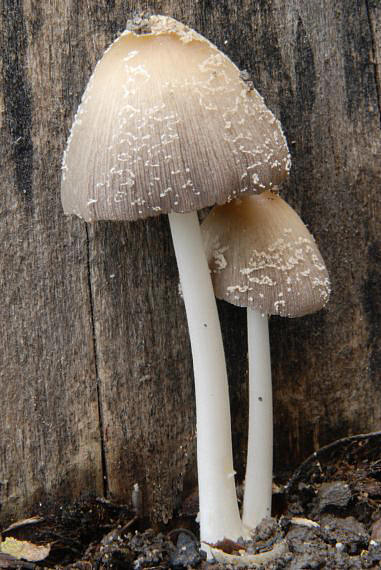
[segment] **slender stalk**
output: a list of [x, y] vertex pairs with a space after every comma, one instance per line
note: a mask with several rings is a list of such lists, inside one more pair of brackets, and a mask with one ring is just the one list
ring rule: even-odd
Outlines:
[[224, 538], [236, 539], [242, 535], [242, 526], [237, 503], [232, 454], [231, 427], [228, 386], [224, 352], [220, 327], [211, 279], [202, 241], [197, 213], [181, 214], [170, 213], [169, 218], [187, 316], [193, 358], [197, 422], [197, 453], [199, 498], [200, 536], [201, 542], [213, 543]]
[[273, 441], [272, 384], [271, 379], [271, 366], [268, 321], [268, 317], [255, 310], [247, 308], [249, 376], [249, 423], [248, 446], [243, 509], [243, 525], [245, 529], [254, 529], [264, 517], [271, 516]]

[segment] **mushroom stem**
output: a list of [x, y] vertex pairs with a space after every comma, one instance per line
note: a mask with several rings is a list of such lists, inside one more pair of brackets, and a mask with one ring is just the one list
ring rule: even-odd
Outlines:
[[[223, 345], [215, 298], [200, 231], [199, 221], [196, 213], [183, 214], [169, 213], [169, 219], [186, 311], [193, 358], [197, 424], [197, 453], [199, 500], [200, 542], [214, 544], [225, 537], [234, 540], [242, 535], [242, 527], [237, 502], [233, 464], [229, 397], [227, 377]], [[204, 544], [203, 549], [208, 551]]]
[[249, 370], [249, 422], [248, 445], [243, 511], [243, 527], [247, 530], [254, 529], [264, 517], [271, 516], [272, 478], [273, 446], [273, 424], [271, 367], [268, 320], [268, 316], [256, 310], [248, 308], [247, 313]]

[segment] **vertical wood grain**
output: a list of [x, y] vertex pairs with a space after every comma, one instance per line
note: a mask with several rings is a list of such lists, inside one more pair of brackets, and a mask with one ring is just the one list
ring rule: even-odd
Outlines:
[[[0, 234], [0, 294], [0, 486], [3, 518], [24, 513], [38, 501], [75, 497], [82, 493], [107, 494], [111, 499], [128, 502], [135, 481], [143, 488], [146, 513], [155, 521], [167, 520], [196, 482], [195, 455], [195, 421], [191, 355], [173, 251], [166, 217], [134, 223], [99, 223], [91, 226], [63, 216], [60, 204], [60, 162], [71, 121], [94, 65], [134, 11], [145, 9], [177, 17], [202, 33], [251, 74], [257, 88], [284, 126], [293, 159], [292, 176], [281, 192], [309, 226], [330, 269], [333, 287], [332, 299], [327, 309], [316, 315], [293, 320], [273, 318], [271, 324], [274, 387], [276, 472], [288, 471], [314, 449], [338, 437], [379, 428], [381, 420], [379, 330], [380, 145], [380, 11], [375, 0], [304, 1], [300, 0], [142, 1], [2, 0], [0, 4]], [[219, 304], [229, 369], [237, 479], [243, 478], [247, 428], [246, 331], [244, 311], [223, 303]]]
[[100, 493], [102, 489], [99, 421], [88, 286], [87, 238], [84, 227], [77, 221], [63, 218], [59, 199], [60, 160], [66, 131], [65, 116], [62, 100], [63, 93], [61, 60], [65, 31], [58, 23], [61, 15], [56, 4], [41, 12], [35, 4], [7, 1], [2, 2], [1, 21], [1, 155], [0, 178], [1, 195], [0, 216], [0, 287], [1, 293], [0, 316], [0, 419], [0, 484], [2, 516], [19, 515], [39, 502], [49, 503], [64, 498], [74, 498], [85, 489], [90, 493]]

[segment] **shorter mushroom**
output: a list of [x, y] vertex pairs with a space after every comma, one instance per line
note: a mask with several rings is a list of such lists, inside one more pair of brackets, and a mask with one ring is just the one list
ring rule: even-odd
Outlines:
[[258, 195], [239, 198], [223, 206], [214, 207], [201, 226], [216, 297], [238, 306], [247, 307], [249, 370], [249, 433], [243, 509], [243, 526], [250, 529], [255, 528], [263, 518], [271, 515], [272, 473], [272, 397], [268, 315], [298, 317], [318, 311], [328, 302], [330, 291], [330, 284], [327, 269], [313, 237], [295, 211], [281, 198], [269, 191]]

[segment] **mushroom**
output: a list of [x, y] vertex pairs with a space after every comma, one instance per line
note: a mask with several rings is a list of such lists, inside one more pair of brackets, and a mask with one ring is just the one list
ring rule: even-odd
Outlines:
[[330, 285], [327, 270], [313, 237], [295, 211], [282, 198], [269, 191], [258, 195], [238, 198], [223, 206], [215, 206], [202, 224], [205, 249], [211, 271], [216, 297], [247, 309], [249, 371], [249, 424], [248, 447], [243, 508], [243, 528], [254, 529], [264, 517], [271, 515], [272, 475], [272, 397], [270, 351], [268, 325], [268, 315], [299, 317], [319, 310], [328, 302], [330, 291]]
[[187, 316], [193, 357], [197, 422], [197, 443], [201, 541], [212, 544], [224, 538], [237, 539], [243, 532], [237, 504], [232, 456], [229, 400], [224, 352], [212, 284], [202, 242], [197, 213], [198, 209], [224, 202], [243, 192], [256, 193], [271, 185], [278, 185], [287, 174], [290, 161], [286, 142], [279, 123], [265, 105], [259, 94], [242, 80], [238, 68], [208, 40], [176, 20], [165, 16], [147, 16], [128, 23], [127, 28], [106, 51], [91, 76], [76, 115], [64, 154], [62, 168], [62, 202], [65, 213], [78, 215], [87, 222], [102, 220], [135, 220], [168, 213]]

